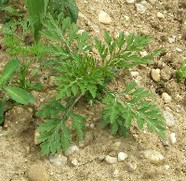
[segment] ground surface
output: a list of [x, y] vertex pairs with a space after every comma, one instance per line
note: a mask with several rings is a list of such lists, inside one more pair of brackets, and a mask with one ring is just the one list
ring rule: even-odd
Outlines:
[[[101, 130], [99, 122], [99, 115], [96, 114], [96, 106], [93, 110], [86, 106], [81, 108], [84, 112], [85, 110], [90, 117], [91, 125], [87, 131], [94, 135], [94, 139], [69, 158], [68, 163], [64, 166], [57, 166], [50, 163], [49, 158], [41, 158], [39, 146], [34, 145], [34, 122], [36, 121], [33, 116], [34, 113], [32, 109], [19, 106], [11, 110], [6, 113], [6, 122], [7, 130], [0, 129], [0, 181], [26, 181], [29, 168], [34, 164], [42, 164], [50, 178], [50, 181], [112, 181], [135, 181], [139, 180], [170, 181], [182, 181], [186, 180], [186, 88], [184, 84], [177, 84], [175, 77], [175, 72], [180, 66], [184, 56], [186, 56], [186, 41], [183, 37], [182, 30], [182, 25], [186, 18], [186, 5], [185, 1], [173, 0], [151, 0], [147, 1], [145, 12], [142, 14], [137, 11], [134, 4], [127, 4], [125, 0], [78, 0], [77, 3], [80, 10], [80, 14], [78, 22], [78, 26], [96, 36], [101, 37], [105, 29], [114, 35], [121, 31], [130, 32], [137, 32], [152, 36], [154, 40], [149, 49], [163, 47], [166, 53], [158, 59], [155, 59], [152, 65], [140, 67], [130, 71], [137, 71], [139, 74], [138, 78], [140, 84], [152, 92], [157, 94], [157, 102], [162, 112], [167, 111], [173, 115], [176, 122], [174, 126], [167, 129], [167, 141], [171, 132], [176, 134], [177, 142], [174, 144], [163, 145], [162, 141], [157, 135], [150, 133], [136, 131], [134, 135], [128, 138], [111, 137], [108, 130]], [[140, 153], [145, 150], [155, 150], [161, 153], [165, 158], [162, 164], [152, 164], [149, 160], [142, 157]], [[99, 156], [106, 155], [116, 156], [121, 151], [127, 153], [128, 157], [125, 161], [114, 164], [107, 163], [95, 158]], [[102, 11], [108, 13], [112, 20], [108, 25], [100, 23], [98, 19], [98, 14]], [[150, 73], [152, 69], [160, 69], [161, 73], [161, 84], [152, 80]], [[44, 101], [51, 92], [44, 93], [33, 92], [37, 100]], [[161, 95], [164, 92], [168, 93], [172, 98], [171, 102], [165, 103]], [[8, 56], [1, 50], [0, 55], [1, 63], [6, 61]], [[79, 166], [74, 167], [69, 161], [75, 158], [79, 161]], [[45, 178], [38, 174], [37, 178], [41, 181]], [[164, 15], [158, 17], [156, 13], [161, 13]], [[132, 165], [137, 168], [132, 169], [129, 165]]]

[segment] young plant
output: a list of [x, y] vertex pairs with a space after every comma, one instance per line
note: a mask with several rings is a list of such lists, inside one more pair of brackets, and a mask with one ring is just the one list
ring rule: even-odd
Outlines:
[[36, 43], [29, 42], [30, 36], [30, 31], [28, 22], [25, 18], [25, 20], [18, 22], [14, 22], [8, 23], [3, 26], [4, 42], [4, 43], [7, 47], [6, 52], [14, 59], [18, 59], [20, 63], [20, 66], [17, 80], [15, 80], [15, 83], [21, 88], [29, 90], [31, 89], [35, 89], [37, 90], [41, 88], [41, 85], [37, 83], [36, 84], [32, 84], [31, 80], [33, 75], [32, 76], [31, 66], [35, 63], [39, 63], [39, 62], [45, 54], [45, 49], [42, 42], [36, 44]]
[[3, 96], [2, 97], [0, 101], [0, 124], [2, 124], [4, 120], [4, 118], [5, 104], [10, 98], [16, 102], [20, 104], [27, 104], [35, 102], [33, 97], [30, 93], [23, 89], [19, 87], [16, 87], [13, 85], [14, 79], [13, 75], [20, 69], [20, 63], [18, 59], [12, 59], [6, 64], [2, 73], [0, 77], [0, 91]]
[[181, 68], [176, 72], [177, 80], [180, 82], [184, 79], [186, 78], [186, 58], [183, 62], [183, 64]]
[[[150, 63], [151, 59], [159, 52], [155, 51], [143, 57], [140, 56], [140, 52], [146, 47], [151, 39], [148, 36], [132, 34], [126, 37], [122, 31], [118, 37], [114, 39], [107, 33], [105, 33], [103, 42], [95, 38], [92, 44], [91, 37], [85, 32], [79, 34], [77, 26], [68, 18], [61, 21], [60, 16], [56, 21], [50, 16], [44, 25], [44, 29], [42, 33], [49, 41], [47, 48], [50, 59], [46, 61], [48, 65], [49, 71], [55, 73], [57, 90], [56, 97], [43, 107], [36, 115], [44, 117], [44, 122], [38, 125], [37, 131], [41, 134], [38, 139], [41, 143], [42, 155], [46, 155], [60, 151], [61, 149], [65, 150], [69, 145], [73, 137], [77, 135], [81, 140], [83, 138], [86, 120], [84, 116], [76, 111], [76, 106], [82, 97], [94, 99], [99, 98], [104, 106], [101, 121], [104, 126], [110, 126], [112, 134], [120, 133], [122, 135], [128, 135], [130, 127], [134, 125], [132, 121], [137, 121], [138, 128], [142, 129], [146, 124], [149, 131], [154, 131], [164, 137], [165, 130], [164, 119], [156, 106], [152, 104], [150, 93], [144, 89], [139, 87], [134, 83], [127, 85], [124, 91], [118, 92], [111, 90], [108, 85], [117, 77], [119, 71], [131, 68], [137, 65]], [[96, 51], [97, 55], [93, 56]]]

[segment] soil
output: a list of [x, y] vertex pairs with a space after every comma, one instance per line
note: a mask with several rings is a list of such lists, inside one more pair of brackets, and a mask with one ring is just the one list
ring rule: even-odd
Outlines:
[[[167, 181], [182, 181], [186, 180], [186, 88], [184, 84], [176, 82], [175, 72], [181, 65], [186, 54], [186, 41], [182, 34], [182, 29], [183, 23], [186, 19], [186, 4], [185, 0], [148, 0], [144, 14], [138, 13], [134, 4], [129, 4], [124, 0], [76, 0], [80, 11], [78, 22], [78, 26], [82, 29], [87, 31], [93, 35], [101, 38], [105, 30], [115, 35], [122, 31], [129, 33], [134, 32], [152, 36], [154, 39], [150, 45], [149, 50], [160, 47], [164, 49], [164, 54], [153, 61], [153, 63], [147, 66], [141, 66], [129, 71], [138, 71], [140, 76], [140, 84], [157, 95], [156, 98], [157, 103], [162, 112], [166, 110], [173, 114], [176, 121], [175, 125], [171, 128], [167, 128], [167, 139], [171, 133], [176, 133], [177, 142], [172, 145], [164, 146], [160, 137], [153, 133], [135, 131], [132, 136], [125, 138], [110, 135], [107, 129], [102, 130], [99, 121], [98, 107], [91, 108], [85, 105], [81, 105], [81, 111], [87, 112], [90, 121], [90, 125], [87, 131], [94, 135], [94, 139], [77, 153], [73, 155], [70, 159], [77, 158], [80, 165], [75, 167], [69, 162], [63, 167], [51, 164], [48, 157], [42, 158], [40, 155], [40, 147], [34, 144], [34, 133], [36, 120], [33, 109], [29, 107], [18, 106], [8, 111], [5, 116], [5, 127], [0, 130], [0, 181], [27, 181], [28, 169], [34, 164], [42, 164], [49, 176], [51, 181], [99, 181], [136, 181], [140, 180]], [[158, 151], [164, 155], [165, 159], [162, 164], [153, 164], [147, 159], [141, 158], [140, 153], [144, 150], [154, 150]], [[98, 161], [96, 156], [107, 155], [115, 156], [122, 151], [127, 153], [128, 157], [125, 161], [114, 164], [109, 164], [104, 161]], [[112, 22], [107, 25], [100, 23], [98, 19], [98, 15], [101, 11], [105, 11], [111, 17]], [[47, 100], [48, 95], [52, 95], [52, 92], [33, 92], [38, 101], [36, 107], [43, 102]], [[150, 73], [152, 69], [161, 69], [161, 79], [160, 83], [152, 80]], [[0, 55], [1, 63], [0, 61], [1, 68], [7, 60], [7, 54], [1, 49]], [[172, 98], [172, 102], [166, 103], [161, 96], [162, 92], [167, 92]], [[127, 169], [127, 163], [134, 163], [137, 167], [132, 171]], [[157, 17], [158, 12], [163, 14], [163, 17]], [[119, 171], [118, 175], [115, 174], [117, 169]], [[170, 43], [170, 38], [174, 39]]]

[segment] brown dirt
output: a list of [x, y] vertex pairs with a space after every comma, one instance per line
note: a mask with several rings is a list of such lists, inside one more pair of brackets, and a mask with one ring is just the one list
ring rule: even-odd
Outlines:
[[[184, 57], [186, 56], [186, 42], [181, 36], [181, 27], [184, 20], [186, 20], [186, 4], [184, 0], [159, 0], [152, 4], [153, 0], [149, 1], [146, 10], [144, 14], [137, 13], [134, 4], [128, 4], [123, 0], [78, 0], [77, 3], [80, 10], [80, 17], [78, 21], [78, 25], [80, 29], [84, 29], [92, 34], [101, 38], [104, 31], [106, 30], [113, 34], [120, 32], [120, 31], [141, 33], [152, 36], [154, 40], [149, 49], [163, 47], [166, 53], [159, 59], [154, 60], [153, 64], [136, 68], [142, 78], [141, 84], [152, 92], [157, 93], [157, 101], [162, 111], [168, 109], [174, 116], [176, 120], [175, 126], [171, 128], [167, 128], [167, 136], [172, 132], [176, 133], [177, 141], [175, 145], [163, 146], [161, 140], [156, 134], [143, 132], [136, 132], [136, 134], [128, 138], [114, 137], [110, 135], [108, 130], [102, 130], [97, 119], [99, 115], [95, 115], [97, 111], [95, 107], [92, 115], [89, 113], [93, 110], [87, 107], [82, 107], [89, 115], [95, 126], [87, 131], [92, 131], [94, 135], [94, 140], [85, 147], [81, 148], [79, 152], [72, 156], [72, 158], [77, 158], [80, 164], [78, 167], [74, 167], [69, 163], [63, 167], [59, 167], [51, 164], [48, 158], [41, 158], [39, 146], [34, 145], [33, 137], [35, 128], [34, 126], [35, 120], [32, 108], [18, 106], [6, 113], [6, 122], [7, 130], [0, 130], [0, 181], [28, 181], [27, 172], [31, 165], [38, 163], [43, 165], [46, 169], [50, 177], [50, 181], [58, 181], [62, 180], [79, 181], [135, 181], [139, 180], [168, 181], [182, 181], [186, 180], [186, 89], [185, 85], [176, 83], [175, 72], [180, 66]], [[156, 150], [162, 153], [165, 157], [164, 163], [160, 165], [156, 165], [152, 164], [147, 160], [140, 157], [140, 151], [149, 149]], [[111, 165], [105, 162], [98, 162], [95, 158], [99, 155], [105, 155], [109, 154], [115, 156], [121, 151], [126, 152], [129, 156], [126, 161]], [[150, 70], [153, 68], [165, 69], [165, 74], [170, 76], [167, 81], [165, 77], [160, 84], [153, 81], [150, 76]], [[98, 15], [101, 10], [106, 12], [112, 17], [112, 23], [108, 25], [99, 24]], [[163, 91], [170, 94], [173, 99], [170, 103], [165, 104], [160, 95]], [[126, 168], [126, 162], [131, 162], [137, 163], [137, 169], [132, 172], [128, 172]], [[8, 59], [3, 50], [0, 54], [1, 64]], [[35, 92], [35, 94], [41, 100], [43, 100], [50, 94], [44, 93], [39, 94]], [[177, 36], [175, 42], [171, 43], [167, 39], [173, 35]], [[119, 170], [119, 176], [115, 178], [113, 175], [115, 169]], [[164, 14], [164, 18], [157, 18], [158, 11]], [[180, 47], [183, 51], [179, 52], [175, 49]], [[170, 166], [167, 170], [167, 166]]]

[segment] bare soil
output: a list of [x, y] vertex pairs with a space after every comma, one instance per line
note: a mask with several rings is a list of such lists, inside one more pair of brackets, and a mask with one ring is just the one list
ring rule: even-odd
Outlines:
[[[85, 148], [80, 148], [79, 152], [73, 155], [70, 159], [77, 158], [80, 166], [74, 167], [68, 160], [68, 164], [62, 167], [51, 164], [48, 158], [42, 158], [40, 155], [40, 147], [34, 144], [34, 133], [36, 120], [34, 116], [33, 108], [18, 106], [10, 110], [6, 114], [5, 124], [7, 128], [0, 129], [0, 181], [28, 181], [27, 173], [31, 165], [36, 164], [42, 164], [49, 175], [51, 181], [125, 181], [151, 180], [156, 181], [182, 181], [186, 180], [186, 88], [184, 84], [176, 82], [175, 71], [180, 67], [184, 57], [186, 57], [186, 41], [182, 36], [181, 28], [183, 23], [186, 19], [186, 2], [183, 0], [151, 0], [147, 1], [147, 8], [143, 14], [137, 12], [134, 4], [127, 4], [125, 0], [76, 0], [80, 11], [78, 25], [81, 29], [85, 30], [97, 37], [102, 38], [103, 32], [108, 31], [112, 34], [116, 34], [122, 31], [130, 33], [131, 32], [140, 33], [152, 36], [154, 39], [149, 48], [151, 50], [162, 47], [166, 51], [163, 55], [154, 61], [151, 65], [145, 66], [140, 66], [130, 71], [138, 71], [141, 78], [140, 84], [157, 95], [156, 100], [158, 105], [162, 112], [167, 110], [173, 114], [176, 121], [175, 127], [167, 128], [167, 139], [170, 133], [175, 133], [177, 138], [176, 144], [167, 146], [163, 146], [162, 141], [156, 134], [136, 131], [133, 135], [128, 138], [114, 137], [109, 134], [109, 130], [102, 130], [99, 121], [99, 111], [97, 107], [90, 108], [86, 105], [81, 105], [81, 111], [85, 112], [89, 117], [90, 124], [95, 126], [89, 127], [87, 131], [93, 133], [94, 138]], [[148, 159], [141, 158], [140, 152], [148, 149], [158, 151], [165, 156], [165, 161], [159, 165], [151, 164]], [[109, 164], [104, 161], [98, 161], [96, 157], [102, 155], [108, 155], [116, 156], [121, 150], [128, 154], [126, 161], [115, 164]], [[107, 25], [101, 24], [98, 19], [98, 15], [100, 11], [104, 11], [109, 14], [112, 19], [111, 23]], [[44, 101], [44, 103], [52, 92], [34, 92], [37, 102], [36, 107]], [[150, 70], [159, 68], [162, 72], [161, 79], [161, 83], [154, 82], [150, 75]], [[165, 103], [161, 96], [162, 92], [167, 92], [172, 98], [171, 103]], [[1, 68], [7, 60], [7, 56], [3, 50], [0, 52]], [[137, 165], [136, 170], [129, 172], [126, 165], [129, 161]], [[158, 12], [162, 13], [165, 17], [161, 18], [156, 17]], [[177, 38], [171, 44], [169, 40], [172, 36]], [[115, 178], [114, 171], [119, 169], [119, 173]]]

